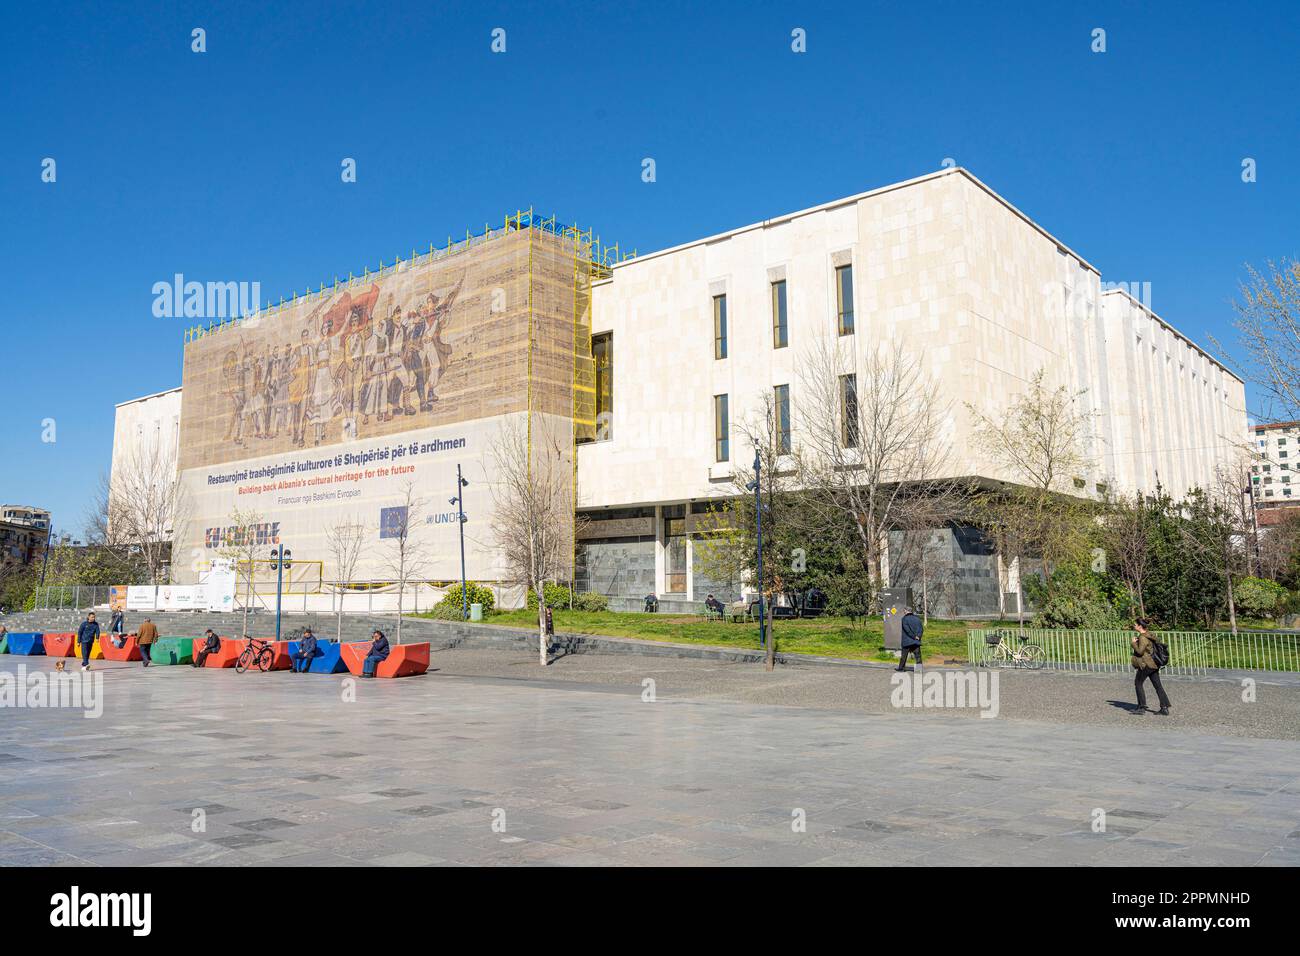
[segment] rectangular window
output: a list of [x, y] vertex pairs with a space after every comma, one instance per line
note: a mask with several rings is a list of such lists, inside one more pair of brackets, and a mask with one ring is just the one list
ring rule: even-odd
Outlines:
[[729, 461], [729, 399], [727, 394], [714, 396], [715, 426], [715, 461], [720, 462]]
[[852, 268], [849, 264], [835, 268], [837, 298], [838, 326], [839, 336], [854, 334], [853, 282]]
[[784, 348], [788, 346], [788, 325], [786, 284], [785, 280], [771, 283], [772, 297], [773, 333], [774, 348]]
[[775, 408], [775, 429], [778, 454], [790, 454], [792, 449], [791, 438], [789, 385], [781, 385], [774, 388]]
[[841, 440], [844, 447], [849, 448], [858, 447], [860, 430], [858, 398], [856, 390], [856, 374], [848, 374], [840, 377], [841, 389]]
[[612, 392], [612, 332], [592, 336], [592, 350], [595, 379], [595, 400], [596, 440], [608, 440], [612, 438], [612, 421], [613, 415]]
[[728, 330], [727, 325], [727, 304], [726, 295], [713, 296], [713, 315], [715, 360], [726, 359], [728, 354], [727, 347]]

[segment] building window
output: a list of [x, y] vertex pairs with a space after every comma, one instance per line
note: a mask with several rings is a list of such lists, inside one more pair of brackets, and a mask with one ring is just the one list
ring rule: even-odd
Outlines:
[[858, 446], [860, 433], [859, 410], [855, 373], [840, 376], [841, 390], [841, 442], [844, 447], [851, 448]]
[[715, 462], [729, 462], [729, 399], [727, 394], [714, 396], [715, 438]]
[[840, 336], [854, 334], [853, 281], [851, 264], [835, 268], [835, 272], [837, 296], [838, 329]]
[[713, 319], [715, 360], [726, 359], [728, 354], [727, 347], [727, 304], [726, 295], [713, 296]]
[[596, 440], [608, 440], [612, 438], [613, 405], [612, 400], [612, 332], [592, 336], [592, 350], [595, 379], [595, 406]]
[[785, 280], [771, 283], [772, 295], [773, 333], [774, 348], [784, 348], [788, 346], [788, 325], [786, 284]]
[[775, 434], [778, 454], [790, 454], [792, 449], [791, 440], [789, 385], [781, 385], [774, 388]]

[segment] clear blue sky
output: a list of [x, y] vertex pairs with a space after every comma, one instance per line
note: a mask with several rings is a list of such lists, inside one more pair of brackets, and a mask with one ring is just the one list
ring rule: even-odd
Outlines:
[[[1232, 340], [1230, 304], [1245, 264], [1299, 255], [1298, 3], [837, 4], [817, 3], [274, 4], [11, 4], [0, 40], [0, 252], [7, 393], [0, 436], [0, 500], [50, 507], [57, 528], [79, 532], [98, 476], [109, 468], [114, 403], [179, 385], [184, 320], [153, 317], [151, 286], [179, 272], [199, 281], [258, 280], [269, 299], [387, 260], [530, 204], [645, 252], [935, 170], [951, 156], [1098, 267], [1106, 280], [1151, 281], [1155, 309], [1196, 341]], [[358, 160], [358, 182], [340, 182], [342, 158]], [[192, 28], [207, 29], [207, 53], [190, 52]], [[807, 53], [791, 53], [791, 29], [807, 30]], [[1242, 158], [1257, 160], [1258, 182], [1241, 182]], [[641, 182], [642, 158], [657, 160], [657, 183]], [[490, 32], [504, 27], [508, 52], [492, 54]], [[57, 183], [41, 183], [43, 158], [57, 160]], [[1107, 53], [1091, 52], [1093, 28], [1107, 30]], [[57, 420], [57, 442], [41, 442], [42, 419]]]

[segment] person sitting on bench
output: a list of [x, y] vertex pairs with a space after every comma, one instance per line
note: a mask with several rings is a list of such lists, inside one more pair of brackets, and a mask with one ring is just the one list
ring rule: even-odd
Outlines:
[[193, 655], [192, 666], [197, 668], [203, 667], [208, 656], [213, 653], [219, 652], [221, 644], [220, 639], [212, 629], [208, 629], [205, 633], [205, 643], [197, 654]]
[[645, 613], [653, 613], [657, 612], [658, 604], [658, 598], [653, 594], [648, 594], [645, 599]]
[[712, 615], [716, 615], [721, 620], [724, 615], [724, 606], [711, 592], [707, 597], [705, 603], [706, 610]]
[[368, 653], [363, 662], [363, 677], [374, 678], [377, 664], [387, 659], [390, 651], [390, 645], [384, 634], [380, 630], [375, 630], [372, 636], [373, 640]]
[[293, 655], [292, 668], [294, 672], [303, 673], [308, 672], [311, 662], [317, 654], [317, 640], [310, 628], [305, 628], [298, 644], [298, 651]]

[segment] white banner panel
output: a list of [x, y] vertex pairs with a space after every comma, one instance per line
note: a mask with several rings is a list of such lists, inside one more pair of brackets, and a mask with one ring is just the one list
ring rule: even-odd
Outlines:
[[348, 522], [364, 526], [364, 543], [353, 580], [386, 580], [395, 577], [396, 542], [391, 532], [411, 486], [419, 503], [410, 536], [417, 580], [460, 580], [460, 553], [456, 508], [448, 500], [457, 493], [457, 464], [470, 484], [463, 490], [467, 576], [470, 580], [498, 580], [501, 576], [493, 530], [493, 451], [502, 427], [510, 419], [523, 424], [522, 414], [421, 429], [376, 439], [195, 468], [181, 473], [182, 492], [192, 514], [174, 566], [178, 579], [230, 553], [234, 511], [256, 514], [259, 560], [269, 558], [271, 548], [283, 544], [297, 561], [323, 561], [326, 580], [335, 579], [335, 560], [328, 546], [329, 530]]
[[156, 610], [157, 587], [151, 585], [147, 586], [130, 585], [127, 589], [127, 610]]

